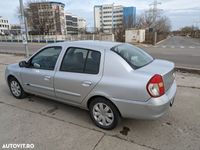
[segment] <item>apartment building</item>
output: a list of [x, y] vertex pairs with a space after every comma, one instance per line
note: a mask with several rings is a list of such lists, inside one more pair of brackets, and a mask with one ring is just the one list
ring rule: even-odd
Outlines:
[[4, 17], [0, 16], [0, 35], [8, 34], [9, 33], [10, 25], [7, 19], [3, 18]]
[[65, 14], [66, 28], [66, 34], [77, 34], [78, 32], [78, 17], [74, 15], [73, 16], [70, 12], [66, 12]]
[[134, 7], [125, 7], [121, 5], [107, 4], [103, 5], [95, 5], [94, 8], [94, 27], [95, 27], [97, 31], [102, 31], [100, 32], [108, 33], [113, 32], [114, 29], [125, 24], [129, 24], [128, 27], [133, 27], [135, 23], [136, 19], [136, 8]]
[[80, 32], [85, 31], [86, 25], [86, 20], [80, 17], [74, 15], [69, 12], [67, 12], [65, 13], [66, 29], [66, 34], [78, 34]]
[[41, 2], [36, 2], [30, 3], [28, 9], [27, 7], [26, 11], [28, 26], [29, 33], [35, 34], [52, 35], [63, 35], [66, 33], [65, 20], [64, 10], [65, 4], [59, 2], [43, 1]]
[[79, 17], [78, 20], [78, 29], [79, 31], [83, 31], [86, 30], [86, 20], [83, 18]]

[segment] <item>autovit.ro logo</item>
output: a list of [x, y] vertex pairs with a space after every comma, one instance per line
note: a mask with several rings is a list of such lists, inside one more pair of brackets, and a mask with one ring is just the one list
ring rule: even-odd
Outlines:
[[34, 144], [3, 144], [2, 147], [2, 149], [33, 149], [34, 148]]

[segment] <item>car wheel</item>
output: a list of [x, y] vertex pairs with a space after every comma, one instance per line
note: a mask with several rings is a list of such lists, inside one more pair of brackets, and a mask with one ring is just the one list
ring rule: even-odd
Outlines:
[[23, 89], [20, 84], [17, 80], [18, 79], [12, 78], [10, 79], [9, 80], [9, 87], [12, 94], [15, 98], [20, 99], [25, 98], [27, 95]]
[[108, 100], [104, 98], [98, 97], [100, 98], [95, 98], [90, 104], [89, 106], [90, 116], [94, 123], [99, 127], [103, 129], [110, 130], [116, 127], [120, 119], [120, 115], [116, 107]]

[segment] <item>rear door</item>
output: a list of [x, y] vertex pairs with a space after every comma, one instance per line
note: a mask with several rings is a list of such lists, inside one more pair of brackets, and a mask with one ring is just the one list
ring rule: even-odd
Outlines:
[[90, 50], [82, 48], [81, 48], [72, 47], [68, 48], [64, 56], [60, 67], [58, 71], [56, 72], [54, 82], [56, 97], [75, 103], [81, 103], [81, 102], [89, 93], [95, 86], [100, 80], [102, 75], [103, 59], [103, 55], [98, 51]]

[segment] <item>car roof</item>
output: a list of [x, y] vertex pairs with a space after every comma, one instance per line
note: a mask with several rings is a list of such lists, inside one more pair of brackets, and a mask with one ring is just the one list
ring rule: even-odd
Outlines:
[[117, 45], [121, 44], [123, 43], [117, 42], [102, 41], [92, 40], [81, 40], [79, 41], [69, 41], [54, 43], [47, 45], [48, 46], [59, 46], [66, 47], [64, 46], [73, 47], [77, 47], [89, 49], [101, 51], [105, 50], [109, 50], [113, 47]]

